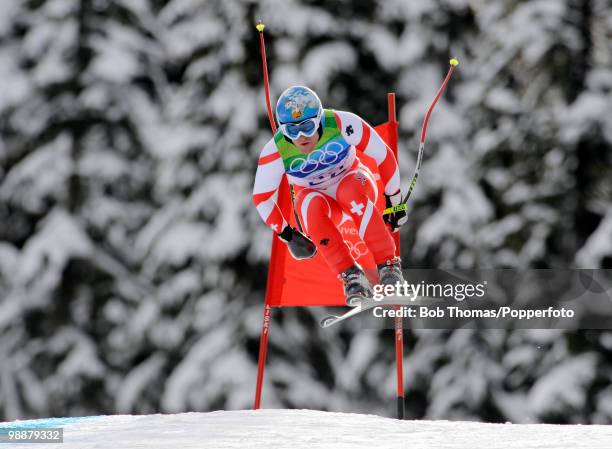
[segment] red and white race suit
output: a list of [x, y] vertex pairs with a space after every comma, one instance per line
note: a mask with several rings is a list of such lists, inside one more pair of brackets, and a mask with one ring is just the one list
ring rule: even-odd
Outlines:
[[378, 194], [376, 181], [370, 170], [360, 162], [359, 155], [364, 154], [375, 159], [386, 195], [393, 195], [400, 191], [400, 177], [397, 162], [391, 150], [373, 128], [358, 116], [348, 112], [325, 110], [324, 132], [314, 149], [307, 155], [301, 152], [279, 133], [266, 144], [260, 154], [253, 192], [253, 200], [261, 217], [275, 232], [280, 233], [288, 223], [276, 202], [278, 189], [284, 173], [294, 186], [296, 193], [296, 209], [305, 232], [314, 242], [334, 273], [339, 274], [352, 266], [355, 262], [337, 227], [348, 215], [354, 222], [361, 238], [372, 252], [375, 262], [381, 264], [395, 256], [395, 244], [390, 231], [382, 219], [382, 212], [375, 206]]

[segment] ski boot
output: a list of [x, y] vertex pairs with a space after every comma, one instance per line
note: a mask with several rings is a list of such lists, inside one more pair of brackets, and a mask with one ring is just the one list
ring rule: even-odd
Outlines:
[[373, 290], [363, 270], [359, 264], [356, 263], [351, 267], [337, 276], [342, 280], [347, 305], [353, 307], [357, 306], [362, 300], [373, 298]]
[[405, 283], [401, 269], [401, 259], [397, 256], [392, 259], [388, 260], [384, 263], [377, 265], [379, 277], [379, 283], [382, 285], [394, 285], [398, 282], [401, 284]]

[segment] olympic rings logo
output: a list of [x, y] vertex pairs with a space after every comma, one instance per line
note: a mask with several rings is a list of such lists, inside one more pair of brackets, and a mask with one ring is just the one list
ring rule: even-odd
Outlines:
[[369, 251], [364, 241], [358, 241], [354, 243], [348, 240], [343, 240], [348, 247], [352, 257], [355, 259], [358, 259], [366, 255]]
[[327, 144], [321, 149], [313, 150], [306, 158], [300, 157], [293, 159], [290, 164], [289, 168], [291, 172], [298, 172], [306, 175], [311, 173], [322, 167], [331, 166], [337, 162], [345, 149], [338, 141], [332, 141]]

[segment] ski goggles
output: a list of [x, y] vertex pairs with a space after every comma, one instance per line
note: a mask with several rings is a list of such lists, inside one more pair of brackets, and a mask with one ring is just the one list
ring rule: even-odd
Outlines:
[[306, 137], [310, 137], [314, 135], [317, 131], [321, 120], [321, 112], [319, 112], [316, 117], [310, 118], [298, 123], [289, 123], [280, 125], [280, 129], [283, 135], [293, 140], [298, 138], [300, 134], [304, 135]]

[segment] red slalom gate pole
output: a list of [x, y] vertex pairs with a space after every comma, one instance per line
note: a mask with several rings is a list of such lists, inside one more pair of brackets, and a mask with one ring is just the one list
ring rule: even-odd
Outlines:
[[266, 302], [264, 309], [264, 314], [262, 330], [260, 340], [260, 344], [258, 362], [258, 369], [255, 399], [253, 409], [256, 410], [260, 408], [265, 364], [267, 352], [268, 338], [272, 307]]
[[[396, 354], [397, 376], [397, 409], [398, 419], [402, 420], [405, 419], [405, 403], [403, 377], [403, 319], [399, 317], [395, 317], [395, 332]], [[397, 305], [395, 307], [397, 311], [401, 307]]]
[[[444, 80], [440, 88], [426, 113], [421, 132], [419, 149], [415, 172], [407, 193], [402, 202], [405, 210], [407, 209], [407, 202], [416, 184], [420, 170], [426, 137], [428, 123], [432, 112], [436, 104], [443, 93], [458, 63], [457, 59], [453, 58], [449, 61], [450, 67]], [[396, 317], [394, 322], [395, 326], [396, 357], [397, 371], [397, 407], [399, 419], [404, 419], [405, 415], [405, 396], [403, 380], [403, 318]], [[395, 95], [392, 93], [388, 93], [388, 111], [389, 119], [394, 125], [393, 130], [394, 135], [392, 140], [394, 145], [392, 149], [397, 159], [397, 125], [395, 105]], [[396, 255], [400, 255], [400, 236], [398, 231], [394, 235], [396, 246]], [[396, 309], [400, 308], [399, 304]]]
[[[403, 319], [397, 316], [394, 321], [395, 327], [395, 331], [394, 335], [396, 355], [397, 387], [397, 418], [403, 420], [405, 417], [405, 407], [403, 375]], [[393, 124], [392, 129], [391, 148], [397, 160], [398, 158], [398, 151], [397, 146], [398, 138], [395, 97], [395, 93], [388, 93], [388, 120]], [[394, 232], [393, 236], [396, 246], [396, 255], [401, 256], [400, 243], [400, 232]], [[396, 305], [396, 310], [402, 306]]]
[[[271, 316], [271, 311], [272, 307], [268, 304], [268, 297], [271, 281], [270, 277], [271, 273], [269, 273], [267, 287], [266, 301], [264, 305], [264, 313], [258, 360], [258, 368], [255, 398], [253, 408], [256, 410], [260, 408], [266, 357], [267, 353], [268, 339]], [[276, 125], [273, 117], [270, 99], [269, 84], [266, 53], [265, 48], [265, 42], [263, 32], [265, 25], [260, 22], [256, 26], [260, 36], [260, 43], [262, 64], [265, 95], [266, 106], [271, 129], [273, 133], [276, 133]]]
[[[449, 61], [450, 67], [444, 80], [440, 88], [426, 113], [421, 132], [419, 149], [415, 171], [407, 192], [406, 197], [402, 201], [404, 210], [407, 210], [407, 202], [416, 184], [421, 166], [428, 124], [431, 114], [436, 104], [443, 93], [453, 73], [455, 68], [459, 63], [457, 59], [453, 58]], [[403, 319], [396, 317], [394, 322], [395, 326], [396, 357], [397, 365], [397, 407], [399, 419], [404, 419], [405, 413], [405, 404], [403, 378]], [[388, 93], [388, 110], [389, 120], [395, 125], [393, 128], [393, 150], [397, 160], [397, 125], [395, 105], [395, 95], [392, 93]], [[399, 232], [395, 232], [394, 237], [396, 244], [396, 255], [400, 255], [400, 239]], [[392, 212], [394, 208], [388, 208], [383, 213], [388, 213]], [[400, 305], [395, 308], [399, 309]]]

